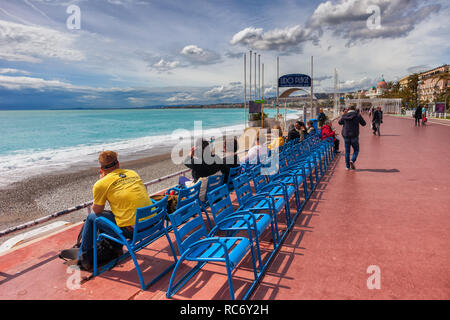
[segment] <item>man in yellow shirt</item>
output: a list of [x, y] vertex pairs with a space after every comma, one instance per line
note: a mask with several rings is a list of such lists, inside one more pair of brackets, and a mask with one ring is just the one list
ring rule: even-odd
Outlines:
[[[104, 217], [117, 225], [123, 232], [125, 237], [131, 238], [133, 234], [133, 227], [135, 223], [136, 211], [137, 208], [148, 206], [152, 204], [145, 186], [137, 173], [131, 170], [120, 169], [120, 165], [117, 157], [117, 153], [113, 151], [104, 151], [99, 155], [100, 171], [100, 179], [93, 185], [93, 204], [92, 209], [94, 213], [90, 213], [87, 218], [83, 227], [81, 247], [79, 254], [79, 261], [82, 267], [88, 270], [92, 267], [93, 239], [93, 226], [94, 220], [98, 217]], [[110, 205], [111, 211], [104, 210], [107, 201]], [[107, 233], [108, 230], [101, 230]]]

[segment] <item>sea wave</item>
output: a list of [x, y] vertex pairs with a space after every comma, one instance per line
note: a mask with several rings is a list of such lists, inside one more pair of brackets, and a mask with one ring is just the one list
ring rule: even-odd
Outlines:
[[[60, 172], [66, 169], [74, 170], [97, 166], [98, 155], [101, 151], [108, 150], [113, 150], [119, 153], [119, 159], [132, 160], [142, 157], [169, 153], [171, 148], [182, 141], [195, 140], [200, 137], [202, 137], [207, 140], [225, 135], [238, 135], [242, 133], [244, 129], [244, 124], [228, 126], [217, 128], [203, 129], [200, 127], [192, 131], [182, 130], [175, 130], [171, 134], [147, 136], [137, 138], [112, 141], [103, 143], [85, 144], [61, 148], [38, 150], [32, 149], [16, 150], [6, 155], [0, 155], [0, 187], [4, 187], [16, 182], [41, 174], [46, 174]], [[298, 114], [291, 113], [287, 115], [287, 119], [291, 119], [298, 118]]]
[[17, 182], [36, 175], [57, 172], [66, 169], [93, 167], [98, 165], [97, 159], [100, 152], [106, 150], [113, 150], [119, 153], [119, 158], [127, 160], [132, 160], [140, 157], [156, 155], [169, 152], [171, 148], [182, 141], [194, 140], [201, 137], [208, 140], [213, 137], [221, 136], [225, 134], [230, 135], [236, 135], [241, 133], [244, 128], [244, 124], [217, 128], [191, 131], [183, 130], [176, 130], [170, 134], [164, 135], [148, 136], [137, 138], [120, 140], [98, 144], [87, 144], [55, 149], [36, 150], [32, 149], [24, 150], [17, 150], [10, 154], [6, 155], [0, 156], [0, 187], [5, 187], [12, 183]]

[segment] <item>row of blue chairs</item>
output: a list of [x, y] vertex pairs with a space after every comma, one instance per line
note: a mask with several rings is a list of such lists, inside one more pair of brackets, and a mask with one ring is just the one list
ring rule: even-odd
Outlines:
[[[208, 178], [207, 195], [204, 201], [199, 200], [201, 181], [190, 188], [178, 189], [177, 210], [171, 214], [167, 213], [168, 196], [150, 206], [137, 209], [135, 226], [132, 239], [126, 239], [121, 229], [103, 217], [96, 218], [94, 225], [94, 277], [109, 269], [119, 261], [131, 256], [137, 271], [141, 287], [143, 291], [173, 269], [166, 296], [171, 297], [209, 261], [224, 262], [227, 273], [230, 298], [235, 299], [232, 277], [232, 272], [247, 255], [251, 256], [254, 280], [242, 298], [247, 299], [253, 291], [290, 230], [293, 226], [305, 203], [309, 198], [334, 157], [334, 144], [331, 139], [321, 140], [319, 136], [311, 136], [301, 142], [291, 141], [287, 143], [269, 158], [270, 163], [243, 164], [231, 170], [227, 185], [223, 183], [223, 176], [212, 176]], [[143, 275], [136, 258], [136, 252], [163, 236], [167, 237], [174, 262], [148, 283], [144, 282]], [[96, 243], [105, 237], [127, 247], [127, 252], [116, 260], [100, 268], [97, 262]], [[270, 254], [263, 260], [260, 245], [261, 237], [266, 230], [270, 230], [273, 246]], [[193, 261], [197, 264], [175, 282], [180, 267], [184, 261]], [[239, 206], [235, 211], [230, 192], [235, 192]], [[286, 229], [280, 230], [278, 220], [282, 215], [286, 222]], [[169, 233], [173, 231], [179, 254], [179, 259]], [[296, 203], [296, 212], [292, 214], [290, 204], [291, 198]], [[203, 215], [206, 215], [206, 219], [210, 227], [208, 232]]]

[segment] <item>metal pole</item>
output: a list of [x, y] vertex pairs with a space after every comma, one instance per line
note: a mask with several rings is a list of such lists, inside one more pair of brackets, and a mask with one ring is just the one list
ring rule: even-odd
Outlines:
[[246, 89], [247, 91], [246, 86], [246, 53], [244, 53], [244, 122], [244, 129], [248, 128], [247, 127], [247, 108], [246, 101], [247, 99], [246, 92], [247, 94]]
[[258, 98], [260, 101], [261, 97], [261, 67], [260, 58], [260, 54], [258, 54], [258, 71], [259, 69], [258, 74]]
[[254, 65], [255, 69], [254, 80], [255, 97], [255, 101], [257, 98], [257, 86], [256, 81], [257, 65], [257, 60], [256, 58], [257, 54], [255, 51], [254, 56]]
[[264, 64], [262, 64], [262, 84], [261, 93], [262, 93], [261, 95], [263, 101], [264, 99]]
[[249, 91], [250, 96], [249, 97], [251, 101], [252, 99], [252, 81], [251, 83], [252, 77], [252, 50], [250, 50], [250, 54], [249, 67], [249, 74], [250, 78], [249, 83], [249, 87], [250, 93]]
[[279, 112], [279, 57], [277, 57], [277, 77], [276, 81], [277, 85], [277, 91], [276, 108], [276, 119], [278, 122]]
[[310, 99], [311, 107], [311, 115], [310, 113], [311, 118], [315, 118], [316, 117], [316, 113], [314, 109], [313, 102], [313, 56], [311, 56], [311, 95]]
[[[263, 89], [264, 88], [260, 87], [261, 101], [262, 99], [261, 108], [261, 118], [262, 120], [261, 124], [261, 128], [263, 128], [263, 123], [264, 117], [263, 119], [264, 114], [263, 110], [264, 108], [263, 95], [262, 93]], [[264, 82], [264, 64], [262, 64], [262, 77], [260, 79], [262, 78], [262, 86]]]

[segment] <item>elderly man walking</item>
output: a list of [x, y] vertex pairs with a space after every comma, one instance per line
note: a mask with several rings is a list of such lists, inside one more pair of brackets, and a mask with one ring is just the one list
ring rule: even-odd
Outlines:
[[[366, 122], [360, 114], [360, 113], [356, 111], [354, 106], [351, 106], [348, 111], [346, 111], [339, 121], [338, 123], [343, 126], [342, 135], [344, 139], [345, 145], [345, 157], [346, 169], [348, 170], [352, 169], [355, 170], [355, 163], [357, 159], [359, 152], [359, 125], [365, 126]], [[353, 155], [350, 161], [350, 156], [351, 148], [353, 148]]]

